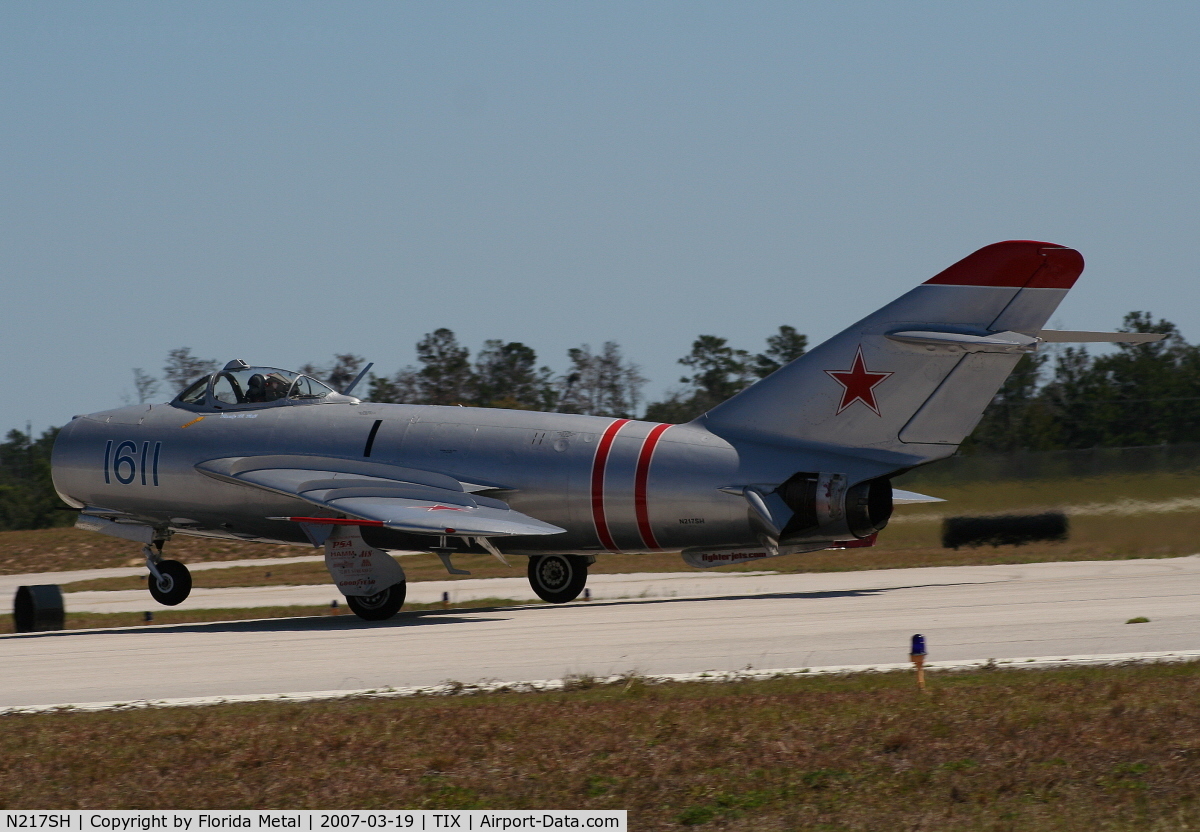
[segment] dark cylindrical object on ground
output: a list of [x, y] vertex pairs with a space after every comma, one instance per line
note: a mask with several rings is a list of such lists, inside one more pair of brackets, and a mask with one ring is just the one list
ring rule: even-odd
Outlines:
[[1069, 531], [1067, 516], [1061, 512], [1047, 512], [1033, 515], [1007, 515], [972, 517], [966, 516], [944, 518], [942, 533], [942, 547], [956, 549], [962, 546], [999, 545], [1021, 545], [1037, 541], [1061, 542], [1067, 540]]
[[65, 611], [61, 588], [57, 585], [18, 586], [14, 600], [14, 623], [16, 633], [55, 630], [64, 629]]

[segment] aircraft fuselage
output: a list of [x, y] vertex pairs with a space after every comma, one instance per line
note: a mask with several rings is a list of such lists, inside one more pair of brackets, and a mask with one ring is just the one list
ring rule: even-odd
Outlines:
[[54, 473], [57, 490], [74, 503], [125, 512], [156, 525], [189, 534], [282, 543], [306, 542], [297, 524], [268, 518], [319, 513], [301, 500], [215, 479], [195, 469], [197, 464], [215, 458], [270, 455], [305, 455], [363, 461], [441, 472], [506, 502], [514, 509], [567, 529], [565, 534], [494, 539], [505, 553], [649, 552], [697, 547], [753, 545], [755, 541], [744, 498], [720, 489], [754, 483], [779, 483], [799, 469], [853, 463], [861, 478], [885, 472], [887, 466], [760, 447], [739, 447], [696, 425], [668, 425], [607, 417], [478, 408], [364, 403], [338, 403], [201, 414], [169, 404], [141, 405], [77, 417], [62, 429], [54, 450]]

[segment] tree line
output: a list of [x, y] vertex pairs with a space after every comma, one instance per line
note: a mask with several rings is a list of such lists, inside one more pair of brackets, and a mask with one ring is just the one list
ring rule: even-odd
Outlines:
[[[358, 387], [354, 393], [374, 402], [491, 407], [635, 418], [641, 409], [643, 387], [647, 382], [639, 365], [626, 359], [616, 341], [606, 341], [597, 351], [587, 344], [567, 350], [568, 369], [560, 374], [540, 364], [534, 349], [522, 343], [488, 339], [473, 357], [451, 329], [440, 328], [424, 336], [416, 345], [417, 362], [386, 375], [371, 374], [364, 390]], [[678, 361], [691, 372], [680, 379], [681, 387], [669, 393], [664, 400], [647, 404], [644, 419], [679, 422], [690, 420], [804, 353], [808, 339], [790, 326], [781, 326], [776, 334], [767, 337], [765, 351], [755, 354], [731, 347], [725, 338], [703, 334], [694, 341], [691, 352]], [[197, 378], [217, 370], [218, 361], [196, 357], [187, 346], [169, 351], [160, 380], [139, 368], [132, 369], [137, 402], [147, 402], [162, 393], [172, 397]], [[298, 370], [342, 391], [359, 374], [365, 363], [363, 356], [336, 353], [328, 364], [306, 364]]]
[[[1132, 312], [1125, 316], [1122, 331], [1162, 333], [1168, 337], [1153, 344], [1125, 345], [1093, 355], [1086, 347], [1065, 347], [1023, 357], [959, 452], [993, 453], [1200, 442], [1200, 346], [1187, 343], [1174, 324], [1144, 312]], [[366, 391], [355, 390], [372, 401], [498, 407], [633, 418], [638, 414], [646, 381], [638, 365], [625, 358], [617, 342], [607, 341], [596, 351], [586, 344], [568, 351], [568, 370], [558, 374], [539, 364], [534, 350], [519, 342], [488, 340], [474, 356], [445, 328], [427, 334], [417, 345], [417, 362], [386, 375], [370, 375]], [[700, 335], [678, 363], [687, 370], [674, 390], [646, 406], [640, 417], [654, 422], [687, 422], [803, 354], [808, 338], [789, 326], [781, 326], [759, 354], [732, 347], [724, 337]], [[35, 438], [30, 431], [11, 430], [0, 447], [0, 529], [39, 528], [72, 522], [53, 491], [49, 463], [56, 427]], [[134, 368], [134, 392], [139, 402], [172, 397], [197, 378], [218, 369], [216, 360], [202, 359], [185, 347], [169, 350], [160, 378]], [[299, 369], [340, 390], [356, 377], [365, 363], [359, 355], [338, 353], [327, 364], [309, 364]]]
[[[963, 453], [1030, 451], [1200, 442], [1200, 346], [1188, 343], [1173, 323], [1136, 310], [1125, 315], [1120, 331], [1161, 333], [1167, 337], [1152, 344], [1124, 345], [1095, 354], [1081, 346], [1057, 347], [1023, 357], [963, 446]], [[417, 364], [383, 376], [371, 376], [366, 395], [371, 401], [497, 407], [636, 418], [646, 381], [638, 365], [626, 359], [617, 343], [609, 340], [596, 352], [587, 345], [568, 350], [568, 370], [560, 375], [539, 364], [533, 349], [519, 342], [487, 341], [473, 359], [451, 330], [443, 328], [428, 334], [416, 344]], [[807, 337], [786, 324], [766, 339], [766, 348], [758, 354], [732, 347], [724, 337], [701, 334], [678, 363], [688, 371], [662, 400], [648, 403], [640, 417], [652, 421], [679, 423], [691, 420], [806, 352]], [[199, 360], [186, 348], [170, 350], [163, 372], [164, 383], [173, 392], [217, 366], [215, 361]], [[300, 369], [340, 390], [357, 375], [364, 362], [360, 356], [339, 353], [329, 365], [306, 365]], [[133, 371], [140, 402], [158, 382], [139, 369]]]
[[68, 511], [54, 490], [51, 477], [50, 454], [59, 428], [50, 428], [35, 439], [30, 431], [10, 430], [0, 448], [0, 530], [45, 528], [74, 523], [74, 514]]
[[1160, 342], [1138, 345], [1118, 345], [1114, 351], [1093, 355], [1084, 347], [1068, 347], [1052, 352], [1025, 356], [997, 394], [975, 431], [963, 446], [963, 452], [988, 452], [1037, 451], [1099, 447], [1128, 447], [1200, 441], [1200, 346], [1187, 343], [1173, 323], [1152, 317], [1148, 312], [1131, 312], [1124, 317], [1121, 331], [1162, 333], [1167, 337]]

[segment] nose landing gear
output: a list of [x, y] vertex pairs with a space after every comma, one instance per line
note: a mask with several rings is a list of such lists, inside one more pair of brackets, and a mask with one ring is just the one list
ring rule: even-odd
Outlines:
[[146, 557], [146, 565], [150, 572], [148, 580], [148, 588], [155, 601], [166, 606], [174, 606], [183, 602], [190, 594], [192, 583], [190, 572], [183, 563], [173, 560], [161, 559], [161, 541], [157, 541], [155, 546], [146, 545], [143, 551]]

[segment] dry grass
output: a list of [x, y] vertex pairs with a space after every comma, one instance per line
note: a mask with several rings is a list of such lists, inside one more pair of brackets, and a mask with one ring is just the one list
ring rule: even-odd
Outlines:
[[[138, 566], [144, 564], [139, 544], [95, 533], [69, 528], [0, 532], [0, 574], [20, 574], [36, 572]], [[286, 546], [205, 539], [178, 535], [170, 543], [169, 556], [189, 563], [312, 555], [315, 550], [307, 546]]]
[[584, 679], [571, 692], [443, 698], [239, 705], [115, 713], [29, 715], [0, 717], [0, 808], [625, 808], [634, 829], [666, 829], [687, 826], [747, 830], [825, 829], [830, 830], [1190, 830], [1200, 819], [1200, 668], [1193, 664], [1037, 671], [1001, 671], [931, 676], [932, 695], [918, 695], [908, 674], [783, 680], [733, 684], [589, 687]]
[[[211, 588], [330, 584], [329, 574], [323, 562], [292, 564], [266, 565], [253, 567], [234, 567], [192, 572], [193, 586], [199, 588]], [[63, 591], [68, 592], [142, 589], [146, 587], [147, 572], [138, 575], [112, 578], [102, 578], [62, 584]]]
[[913, 490], [947, 500], [945, 504], [925, 504], [904, 508], [910, 510], [927, 511], [931, 509], [951, 514], [964, 514], [1014, 510], [1026, 510], [1093, 503], [1112, 503], [1130, 499], [1150, 501], [1200, 497], [1200, 473], [1111, 474], [1106, 476], [1051, 479], [960, 481], [940, 479], [936, 466], [927, 471], [919, 470], [897, 482], [897, 487]]

